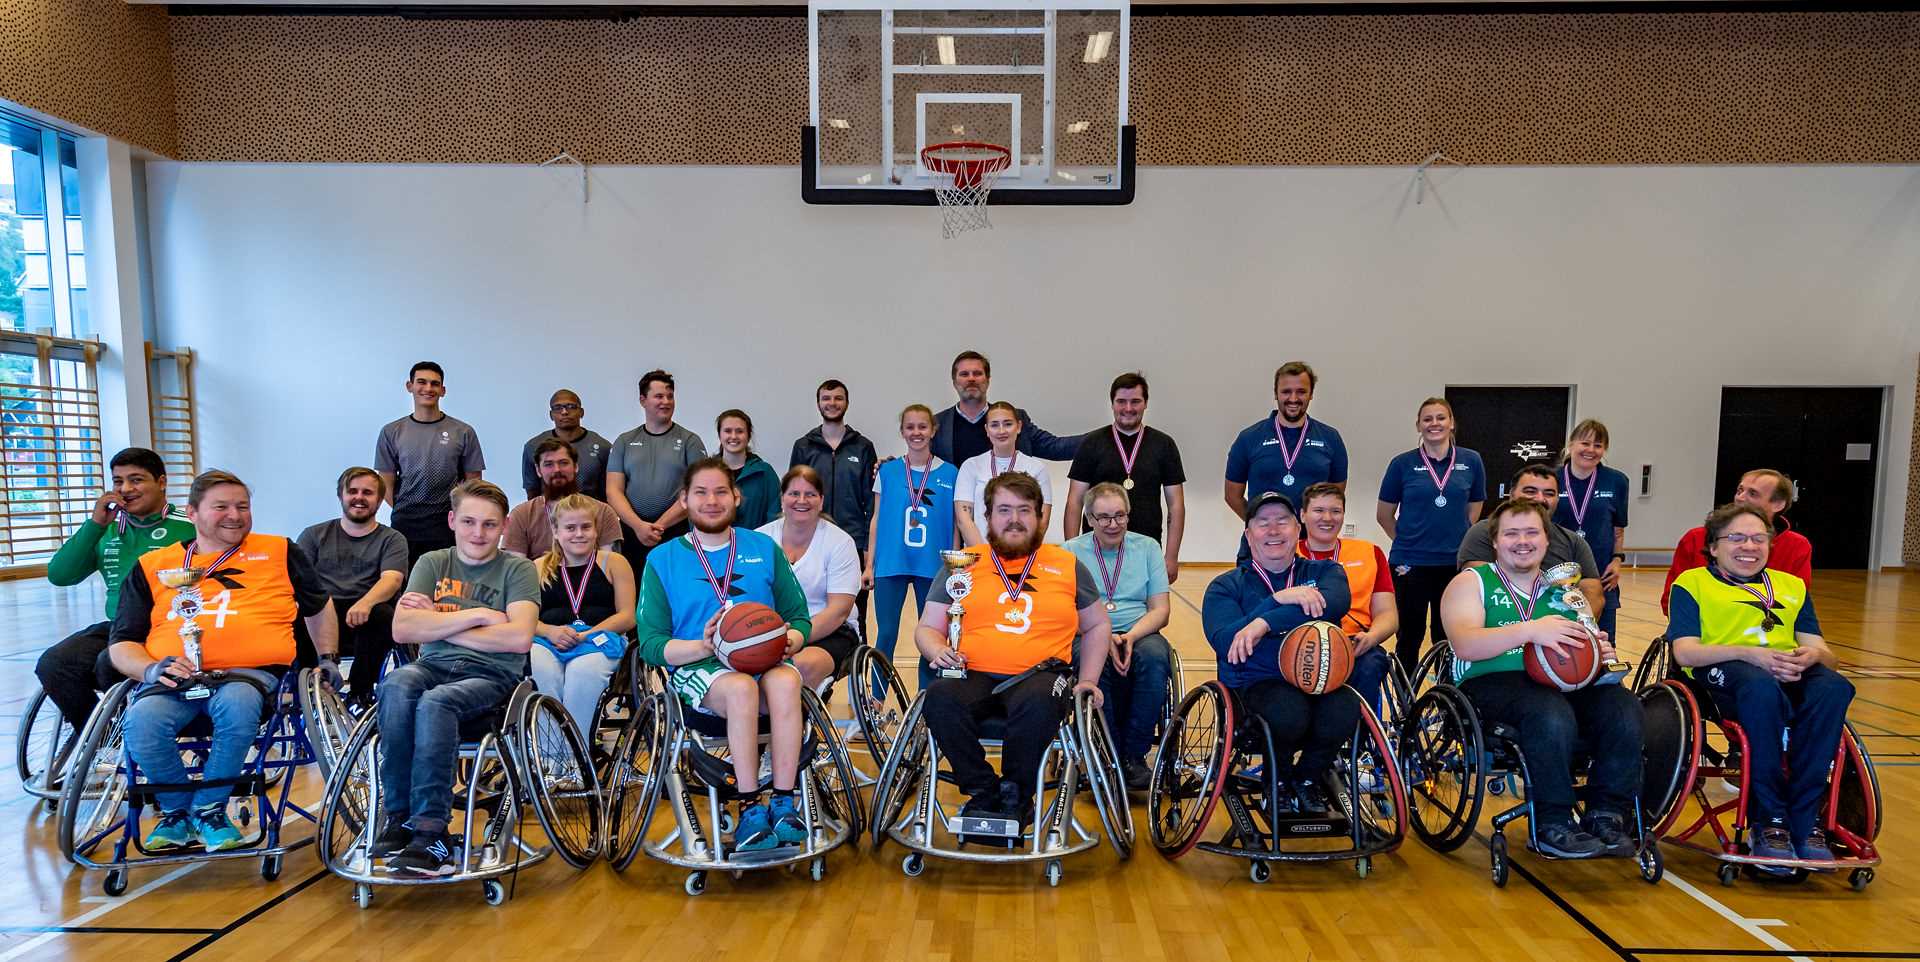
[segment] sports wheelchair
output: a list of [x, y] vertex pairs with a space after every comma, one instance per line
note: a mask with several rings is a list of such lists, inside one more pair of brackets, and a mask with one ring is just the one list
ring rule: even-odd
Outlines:
[[[1394, 851], [1404, 839], [1407, 826], [1406, 794], [1390, 737], [1369, 705], [1362, 701], [1359, 724], [1322, 780], [1334, 804], [1326, 818], [1279, 812], [1272, 802], [1284, 797], [1270, 729], [1264, 719], [1246, 709], [1230, 687], [1211, 679], [1187, 693], [1157, 752], [1148, 807], [1150, 837], [1162, 854], [1174, 860], [1195, 849], [1249, 860], [1252, 882], [1267, 883], [1273, 862], [1320, 862], [1351, 859], [1360, 878], [1369, 875], [1373, 857]], [[1202, 842], [1213, 813], [1223, 800], [1232, 821], [1220, 839]], [[1350, 844], [1341, 848], [1289, 849], [1287, 842], [1343, 838]]]
[[[556, 854], [576, 869], [585, 869], [599, 857], [606, 835], [599, 783], [579, 731], [558, 699], [536, 691], [531, 679], [523, 679], [495, 711], [463, 724], [455, 764], [454, 804], [457, 871], [448, 876], [403, 879], [386, 874], [371, 851], [384, 810], [378, 771], [379, 746], [378, 713], [370, 710], [357, 721], [328, 778], [320, 814], [319, 850], [324, 866], [331, 872], [354, 883], [353, 899], [361, 909], [370, 906], [377, 885], [417, 886], [479, 881], [487, 904], [501, 905], [510, 895], [501, 878]], [[525, 808], [532, 808], [549, 844], [536, 848], [524, 835]]]
[[[190, 780], [175, 786], [146, 781], [125, 744], [125, 719], [139, 684], [129, 679], [113, 685], [79, 734], [60, 778], [57, 834], [62, 855], [83, 868], [108, 870], [102, 889], [114, 897], [126, 892], [130, 868], [244, 858], [261, 858], [261, 877], [270, 881], [280, 877], [286, 854], [313, 842], [311, 837], [285, 843], [282, 837], [289, 815], [314, 822], [315, 816], [290, 800], [291, 771], [315, 760], [295, 691], [311, 680], [312, 669], [284, 672], [268, 690], [262, 673], [231, 673], [224, 684], [258, 684], [266, 692], [265, 715], [239, 776], [210, 783], [229, 784], [235, 801], [229, 803], [235, 823], [244, 831], [257, 817], [258, 831], [238, 847], [210, 852], [196, 845], [154, 853], [145, 848], [141, 833], [143, 814], [163, 791], [196, 790], [211, 784], [201, 777], [211, 745], [212, 721], [203, 713], [180, 732], [177, 739]], [[110, 844], [109, 855], [96, 854]]]
[[25, 707], [16, 740], [16, 765], [22, 788], [30, 795], [45, 802], [48, 811], [57, 811], [62, 785], [61, 774], [80, 733], [67, 720], [42, 687], [36, 686]]
[[[654, 859], [688, 870], [682, 886], [690, 897], [704, 894], [710, 872], [744, 872], [805, 864], [814, 882], [825, 878], [826, 855], [862, 832], [864, 812], [853, 765], [821, 698], [810, 688], [802, 686], [802, 740], [796, 788], [798, 810], [809, 831], [805, 843], [758, 851], [735, 851], [731, 839], [736, 820], [725, 804], [740, 798], [728, 748], [725, 718], [687, 708], [668, 687], [662, 669], [638, 670], [637, 664], [610, 700], [609, 717], [617, 717], [622, 704], [632, 706], [608, 764], [607, 799], [612, 836], [607, 855], [616, 871], [624, 871], [642, 851]], [[770, 720], [763, 715], [759, 718], [763, 783], [770, 765]], [[663, 803], [672, 813], [672, 827], [655, 839], [650, 829]]]
[[[1646, 708], [1645, 736], [1651, 764], [1657, 759], [1662, 770], [1672, 769], [1673, 778], [1644, 799], [1655, 832], [1665, 841], [1711, 855], [1720, 862], [1716, 875], [1723, 884], [1732, 885], [1743, 869], [1756, 876], [1762, 868], [1786, 869], [1788, 881], [1803, 881], [1812, 872], [1847, 871], [1851, 887], [1858, 892], [1870, 884], [1882, 859], [1875, 845], [1880, 828], [1882, 808], [1880, 788], [1872, 759], [1850, 722], [1845, 726], [1831, 771], [1820, 824], [1837, 856], [1833, 861], [1759, 859], [1746, 853], [1751, 824], [1746, 804], [1750, 776], [1744, 764], [1749, 736], [1737, 722], [1724, 718], [1706, 690], [1672, 663], [1670, 642], [1663, 636], [1654, 639], [1644, 664], [1656, 664], [1658, 673], [1641, 676], [1640, 696]], [[1707, 787], [1714, 780], [1735, 788], [1724, 800], [1715, 801]], [[1680, 827], [1690, 799], [1693, 803], [1693, 818]], [[1711, 831], [1711, 841], [1695, 841], [1702, 831]]]
[[[1555, 859], [1538, 847], [1529, 776], [1516, 731], [1502, 723], [1484, 725], [1468, 696], [1452, 682], [1452, 647], [1442, 641], [1422, 661], [1413, 684], [1433, 680], [1412, 702], [1403, 720], [1399, 748], [1415, 835], [1439, 853], [1453, 852], [1475, 834], [1487, 795], [1515, 795], [1518, 803], [1494, 815], [1489, 843], [1492, 881], [1497, 888], [1506, 885], [1511, 866], [1505, 826], [1518, 819], [1527, 820], [1527, 848], [1544, 858]], [[1649, 759], [1643, 761], [1642, 800], [1631, 813], [1636, 846], [1632, 855], [1645, 882], [1657, 883], [1664, 874], [1664, 862], [1644, 807], [1644, 800], [1659, 793], [1676, 776], [1671, 769], [1662, 770]], [[1574, 746], [1576, 796], [1584, 792], [1584, 773], [1591, 761], [1581, 744]]]
[[[949, 814], [938, 787], [952, 776], [939, 768], [940, 754], [923, 715], [927, 696], [922, 692], [912, 702], [888, 751], [875, 787], [872, 837], [876, 852], [890, 839], [909, 849], [901, 868], [909, 878], [922, 874], [925, 856], [986, 863], [1044, 862], [1048, 885], [1060, 884], [1063, 858], [1098, 846], [1100, 838], [1081, 822], [1075, 808], [1082, 778], [1088, 783], [1106, 836], [1122, 860], [1131, 856], [1135, 840], [1131, 808], [1112, 737], [1103, 714], [1093, 706], [1089, 692], [1078, 692], [1038, 765], [1033, 825], [1023, 833], [1016, 819], [962, 817]], [[997, 715], [982, 720], [983, 742], [991, 752], [1002, 744], [1006, 717]], [[1004, 840], [1004, 847], [967, 849], [967, 845], [981, 838]], [[1046, 670], [1044, 664], [1028, 671]]]

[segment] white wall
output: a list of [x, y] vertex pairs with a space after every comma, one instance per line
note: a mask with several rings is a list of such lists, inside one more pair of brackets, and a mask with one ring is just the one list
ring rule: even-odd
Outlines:
[[1710, 507], [1721, 384], [1892, 385], [1880, 560], [1897, 564], [1919, 337], [1920, 173], [1910, 167], [1676, 168], [1487, 168], [1440, 172], [1424, 205], [1413, 205], [1406, 169], [1154, 169], [1141, 172], [1138, 203], [1122, 209], [998, 208], [993, 231], [944, 242], [933, 209], [806, 207], [791, 168], [598, 168], [584, 209], [574, 172], [512, 167], [152, 164], [149, 174], [154, 281], [162, 343], [196, 347], [205, 460], [255, 481], [261, 528], [284, 531], [327, 515], [337, 470], [369, 459], [377, 426], [409, 410], [402, 386], [410, 361], [432, 357], [448, 367], [447, 410], [478, 426], [497, 482], [516, 485], [519, 443], [545, 426], [544, 399], [560, 384], [581, 391], [591, 426], [610, 436], [639, 420], [633, 380], [656, 365], [679, 376], [680, 420], [712, 441], [712, 415], [737, 404], [756, 416], [759, 447], [780, 468], [791, 440], [816, 421], [810, 389], [828, 375], [851, 383], [852, 423], [897, 452], [893, 415], [905, 402], [952, 403], [946, 365], [957, 350], [978, 347], [995, 360], [994, 396], [1015, 400], [1056, 433], [1104, 424], [1106, 383], [1120, 370], [1144, 369], [1155, 388], [1148, 419], [1180, 441], [1191, 479], [1188, 559], [1227, 559], [1239, 527], [1218, 499], [1224, 452], [1234, 433], [1269, 410], [1271, 371], [1286, 358], [1308, 358], [1323, 375], [1313, 414], [1341, 428], [1352, 450], [1355, 505], [1367, 517], [1385, 460], [1413, 444], [1413, 407], [1448, 384], [1576, 383], [1578, 414], [1609, 422], [1616, 465], [1657, 464], [1657, 496], [1634, 503], [1631, 545], [1669, 544]]

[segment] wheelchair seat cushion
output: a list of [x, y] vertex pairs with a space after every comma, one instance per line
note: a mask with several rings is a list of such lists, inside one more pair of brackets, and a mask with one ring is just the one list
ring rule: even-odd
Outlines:
[[[721, 716], [692, 709], [684, 709], [682, 715], [691, 730], [704, 737], [713, 738], [724, 738], [727, 734], [727, 719]], [[758, 735], [771, 735], [771, 722], [769, 716], [763, 714], [758, 717]]]

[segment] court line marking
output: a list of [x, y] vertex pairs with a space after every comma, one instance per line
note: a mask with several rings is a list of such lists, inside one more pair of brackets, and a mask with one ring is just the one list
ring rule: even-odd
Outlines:
[[[1543, 895], [1566, 915], [1599, 941], [1605, 947], [1627, 962], [1636, 962], [1629, 951], [1553, 889], [1516, 860], [1510, 858], [1507, 863], [1511, 872], [1518, 875]], [[1473, 837], [1491, 850], [1489, 837], [1477, 831]]]
[[1765, 929], [1764, 925], [1783, 925], [1782, 921], [1771, 919], [1761, 920], [1749, 919], [1722, 903], [1669, 870], [1663, 876], [1663, 881], [1671, 884], [1727, 921], [1778, 953], [1787, 956], [1791, 962], [1814, 962], [1809, 956], [1805, 955]]
[[209, 928], [90, 926], [0, 926], [0, 933], [13, 934], [45, 933], [62, 934], [160, 934], [205, 935], [218, 930]]
[[[209, 863], [189, 863], [165, 874], [121, 897], [58, 924], [58, 928], [84, 927], [89, 923], [148, 894], [173, 881], [199, 869]], [[45, 933], [0, 953], [0, 962], [7, 962], [37, 948], [58, 937], [58, 931]]]
[[[1745, 950], [1686, 948], [1643, 948], [1636, 947], [1628, 950], [1637, 954], [1662, 956], [1733, 957], [1749, 958], [1754, 957], [1781, 957], [1787, 953], [1765, 950]], [[1816, 958], [1839, 959], [1920, 959], [1920, 952], [1859, 950], [1839, 950], [1827, 951], [1809, 950], [1805, 953]]]
[[[296, 885], [282, 892], [220, 929], [210, 933], [199, 941], [173, 956], [168, 962], [179, 962], [196, 954], [241, 927], [302, 892], [324, 878], [330, 877], [331, 873], [323, 868]], [[5, 962], [4, 957], [0, 957], [0, 962]]]

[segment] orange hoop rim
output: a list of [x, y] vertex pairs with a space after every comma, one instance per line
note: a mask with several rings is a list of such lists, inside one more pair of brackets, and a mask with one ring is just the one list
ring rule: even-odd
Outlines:
[[[966, 188], [976, 186], [990, 176], [1008, 168], [1012, 160], [1011, 150], [1006, 146], [984, 142], [957, 141], [930, 145], [922, 149], [920, 154], [923, 165], [931, 172], [952, 175], [955, 187]], [[987, 156], [953, 157], [937, 157], [936, 152], [966, 150], [984, 152]]]

